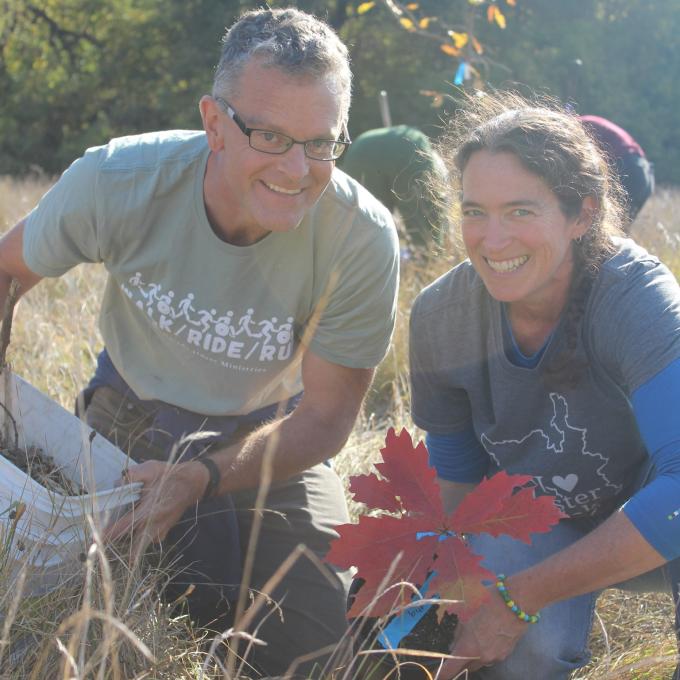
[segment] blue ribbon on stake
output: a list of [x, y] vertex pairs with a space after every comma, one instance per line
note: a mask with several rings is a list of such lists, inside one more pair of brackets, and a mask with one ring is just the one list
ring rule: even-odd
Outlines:
[[[400, 641], [414, 629], [417, 624], [424, 616], [432, 604], [423, 604], [418, 606], [408, 607], [399, 614], [395, 616], [383, 630], [378, 634], [377, 639], [382, 646], [387, 649], [394, 649], [398, 648]], [[420, 588], [423, 599], [427, 594], [429, 583], [436, 574], [433, 570]], [[417, 541], [426, 536], [436, 536], [436, 532], [417, 532], [416, 537]], [[449, 534], [441, 534], [438, 539], [440, 542], [449, 538]], [[438, 594], [428, 596], [428, 599], [439, 599]], [[413, 594], [412, 599], [417, 597]]]
[[467, 76], [467, 64], [463, 59], [459, 65], [456, 72], [454, 79], [454, 83], [457, 87], [463, 84]]

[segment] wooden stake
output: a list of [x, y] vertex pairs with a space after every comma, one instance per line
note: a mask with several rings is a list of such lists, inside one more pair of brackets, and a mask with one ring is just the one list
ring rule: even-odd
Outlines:
[[19, 283], [16, 279], [12, 278], [4, 305], [2, 324], [0, 330], [0, 372], [6, 367], [6, 353], [10, 341], [13, 313], [14, 308], [19, 297]]

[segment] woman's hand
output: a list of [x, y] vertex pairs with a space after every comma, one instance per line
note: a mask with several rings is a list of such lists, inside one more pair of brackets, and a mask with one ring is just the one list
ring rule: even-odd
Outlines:
[[208, 474], [203, 465], [190, 462], [179, 464], [171, 464], [155, 461], [148, 461], [128, 470], [124, 478], [125, 483], [142, 482], [141, 497], [129, 512], [106, 528], [104, 535], [105, 540], [115, 540], [126, 534], [131, 536], [133, 553], [144, 550], [150, 541], [159, 542], [164, 539], [171, 528], [177, 523], [188, 508], [202, 497], [207, 481]]
[[461, 658], [445, 662], [439, 676], [444, 680], [453, 680], [466, 668], [471, 671], [497, 663], [509, 656], [517, 643], [527, 630], [530, 624], [520, 620], [507, 606], [494, 586], [489, 586], [489, 598], [469, 621], [464, 624], [458, 624], [451, 654]]

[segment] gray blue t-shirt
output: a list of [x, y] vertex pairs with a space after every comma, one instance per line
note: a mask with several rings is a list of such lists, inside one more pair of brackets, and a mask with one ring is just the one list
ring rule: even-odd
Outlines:
[[625, 500], [647, 455], [630, 402], [632, 393], [680, 357], [680, 292], [674, 276], [664, 265], [630, 240], [617, 240], [618, 252], [603, 265], [587, 301], [574, 361], [589, 364], [577, 386], [546, 387], [542, 369], [564, 346], [564, 319], [557, 327], [535, 368], [517, 366], [509, 360], [503, 340], [502, 304], [491, 298], [469, 262], [464, 262], [427, 287], [416, 300], [411, 319], [412, 416], [416, 425], [429, 432], [442, 435], [472, 428], [488, 459], [488, 472], [503, 468], [510, 473], [531, 474], [538, 490], [555, 496], [560, 507], [570, 516], [605, 514]]
[[203, 198], [203, 181], [209, 150], [204, 132], [169, 131], [115, 139], [105, 146], [93, 148], [72, 164], [26, 220], [23, 255], [29, 268], [41, 276], [59, 276], [81, 262], [103, 262], [109, 275], [100, 313], [101, 333], [114, 365], [140, 398], [157, 399], [206, 415], [243, 414], [286, 399], [302, 390], [300, 370], [302, 343], [322, 358], [349, 368], [375, 367], [387, 352], [395, 317], [398, 280], [398, 243], [391, 215], [359, 185], [337, 169], [321, 198], [295, 230], [287, 233], [271, 233], [255, 244], [240, 248], [218, 239], [207, 220]]

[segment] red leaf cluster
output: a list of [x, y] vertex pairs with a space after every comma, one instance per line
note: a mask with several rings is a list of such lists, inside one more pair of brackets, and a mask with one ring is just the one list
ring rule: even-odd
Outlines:
[[409, 584], [423, 584], [432, 570], [434, 575], [428, 586], [428, 596], [435, 594], [441, 599], [439, 618], [446, 612], [455, 613], [463, 620], [469, 618], [488, 596], [482, 581], [495, 579], [495, 575], [480, 565], [481, 558], [469, 549], [464, 535], [483, 532], [495, 536], [504, 534], [529, 543], [531, 533], [546, 532], [563, 516], [550, 496], [534, 497], [533, 488], [521, 488], [533, 478], [525, 475], [509, 475], [502, 471], [480, 483], [461, 503], [453, 513], [444, 512], [435, 470], [429, 466], [427, 449], [421, 441], [415, 448], [409, 433], [404, 428], [398, 436], [392, 427], [387, 434], [381, 462], [374, 466], [380, 474], [357, 475], [350, 479], [350, 489], [355, 499], [381, 514], [373, 516], [363, 515], [357, 524], [345, 524], [338, 527], [339, 537], [332, 542], [327, 561], [341, 568], [357, 567], [357, 576], [365, 581], [348, 613], [349, 617], [386, 615], [411, 602], [414, 590]]

